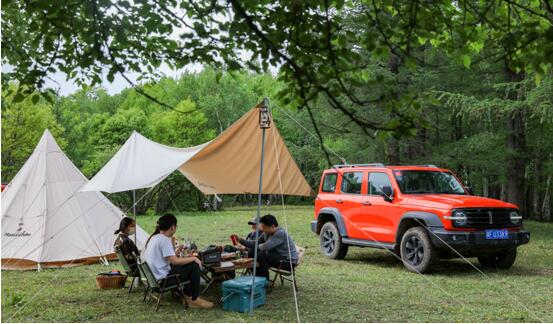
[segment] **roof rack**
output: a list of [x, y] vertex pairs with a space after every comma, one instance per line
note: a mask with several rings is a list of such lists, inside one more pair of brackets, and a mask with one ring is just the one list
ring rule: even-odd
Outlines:
[[333, 165], [332, 169], [333, 168], [339, 168], [354, 167], [352, 168], [359, 167], [384, 167], [386, 166], [382, 163], [371, 163], [367, 164], [341, 164]]

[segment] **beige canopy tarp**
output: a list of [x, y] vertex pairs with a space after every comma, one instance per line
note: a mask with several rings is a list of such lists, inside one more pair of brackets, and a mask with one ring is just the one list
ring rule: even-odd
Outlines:
[[[158, 183], [172, 172], [178, 169], [204, 194], [222, 194], [257, 193], [259, 189], [259, 170], [261, 158], [261, 130], [259, 126], [259, 108], [255, 107], [248, 112], [212, 141], [194, 147], [183, 149], [172, 148], [152, 141], [135, 132], [116, 154], [81, 190], [86, 191], [93, 190], [97, 191], [116, 192], [150, 187]], [[311, 189], [289, 152], [273, 121], [266, 131], [263, 185], [262, 192], [266, 194], [279, 194], [305, 196], [311, 195]]]
[[[179, 169], [193, 184], [206, 194], [255, 193], [259, 191], [259, 177], [261, 154], [262, 136], [258, 121], [259, 117], [259, 108], [254, 108], [246, 114], [186, 162]], [[289, 195], [310, 196], [311, 189], [289, 152], [273, 121], [270, 128], [266, 130], [264, 168], [262, 193], [266, 194], [281, 194], [278, 170], [280, 166], [282, 192]]]

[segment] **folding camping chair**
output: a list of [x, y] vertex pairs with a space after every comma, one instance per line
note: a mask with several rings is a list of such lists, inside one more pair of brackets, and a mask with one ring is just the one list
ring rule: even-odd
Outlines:
[[139, 282], [141, 280], [141, 276], [138, 267], [133, 270], [127, 261], [123, 254], [121, 250], [117, 250], [119, 251], [116, 251], [117, 256], [126, 274], [126, 275], [132, 279], [128, 293], [130, 294], [132, 290], [132, 288], [137, 277]]
[[[163, 279], [159, 280], [156, 279], [147, 263], [144, 261], [138, 261], [138, 268], [140, 273], [147, 281], [147, 286], [145, 289], [143, 301], [145, 304], [148, 298], [148, 302], [153, 297], [156, 301], [156, 306], [155, 310], [158, 311], [162, 295], [167, 292], [174, 292], [178, 290], [182, 291], [186, 286], [190, 284], [190, 281], [181, 282], [177, 274], [170, 275]], [[172, 284], [167, 287], [167, 283], [170, 278], [176, 278], [176, 284]]]
[[287, 270], [284, 268], [284, 264], [289, 264], [289, 260], [282, 260], [278, 268], [270, 267], [269, 270], [275, 273], [275, 274], [272, 280], [269, 280], [271, 290], [273, 288], [274, 288], [277, 278], [280, 278], [281, 283], [283, 286], [285, 280], [293, 283], [294, 288], [297, 292], [298, 288], [297, 286], [296, 269], [300, 264], [303, 258], [306, 249], [302, 247], [296, 246], [296, 250], [298, 253], [298, 262], [291, 270]]

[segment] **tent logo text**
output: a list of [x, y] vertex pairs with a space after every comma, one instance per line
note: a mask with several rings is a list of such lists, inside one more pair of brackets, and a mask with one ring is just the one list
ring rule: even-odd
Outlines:
[[32, 235], [24, 230], [23, 230], [22, 226], [24, 225], [23, 223], [19, 223], [18, 226], [18, 228], [15, 233], [10, 233], [6, 232], [4, 235], [8, 237], [27, 237]]

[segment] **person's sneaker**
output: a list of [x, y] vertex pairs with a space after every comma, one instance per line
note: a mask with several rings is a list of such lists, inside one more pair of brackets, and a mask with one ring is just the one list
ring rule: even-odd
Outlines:
[[184, 300], [188, 306], [188, 307], [193, 308], [198, 308], [209, 309], [214, 307], [213, 303], [203, 299], [199, 297], [195, 300], [192, 300], [192, 298], [188, 296], [185, 296]]

